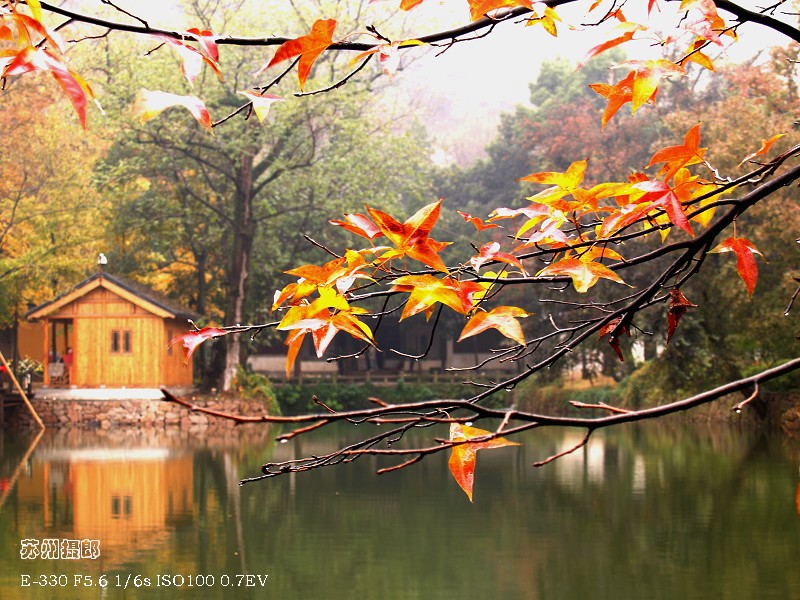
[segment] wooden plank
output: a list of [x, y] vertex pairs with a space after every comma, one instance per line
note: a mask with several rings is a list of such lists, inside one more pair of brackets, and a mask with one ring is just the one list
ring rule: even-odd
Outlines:
[[20, 385], [16, 377], [2, 353], [0, 351], [0, 359], [7, 372], [30, 412], [32, 416], [43, 431], [45, 426], [35, 409], [27, 397], [23, 389]]

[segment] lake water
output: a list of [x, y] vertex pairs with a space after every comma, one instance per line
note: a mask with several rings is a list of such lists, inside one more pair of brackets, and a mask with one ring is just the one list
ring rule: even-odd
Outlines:
[[[474, 504], [470, 503], [447, 471], [446, 456], [435, 456], [399, 472], [376, 477], [375, 470], [392, 463], [367, 457], [352, 464], [239, 486], [239, 479], [259, 474], [262, 463], [323, 451], [362, 432], [359, 428], [340, 427], [277, 445], [272, 440], [281, 430], [256, 425], [201, 437], [179, 433], [49, 431], [36, 441], [4, 431], [0, 448], [0, 595], [4, 600], [38, 598], [123, 598], [428, 599], [773, 599], [800, 599], [800, 443], [778, 437], [770, 438], [713, 424], [690, 427], [651, 423], [599, 433], [585, 449], [537, 470], [529, 465], [580, 440], [581, 432], [544, 430], [523, 436], [519, 447], [483, 451], [478, 456]], [[35, 541], [46, 554], [53, 546], [76, 559], [29, 557]], [[421, 435], [446, 437], [446, 431], [425, 430]]]

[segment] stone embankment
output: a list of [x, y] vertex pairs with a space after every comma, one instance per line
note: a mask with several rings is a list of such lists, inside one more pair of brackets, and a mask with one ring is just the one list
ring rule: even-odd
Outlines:
[[[195, 412], [177, 404], [160, 399], [102, 399], [33, 397], [32, 403], [46, 427], [74, 427], [90, 429], [110, 429], [119, 427], [178, 428], [192, 432], [201, 431], [211, 428], [231, 428], [235, 426], [234, 421]], [[266, 410], [262, 402], [254, 400], [217, 396], [213, 397], [192, 397], [190, 401], [204, 407], [230, 414], [254, 416], [264, 414]], [[35, 428], [36, 424], [24, 406], [19, 406], [6, 422], [7, 426], [22, 429]]]

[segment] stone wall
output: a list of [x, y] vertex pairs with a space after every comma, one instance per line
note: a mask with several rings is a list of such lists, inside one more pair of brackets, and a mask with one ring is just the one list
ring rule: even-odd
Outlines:
[[[108, 429], [120, 427], [179, 428], [192, 432], [215, 428], [231, 428], [236, 425], [234, 421], [206, 415], [164, 400], [132, 400], [38, 399], [34, 398], [31, 403], [47, 427], [72, 427], [92, 429]], [[213, 398], [209, 399], [193, 399], [198, 405], [230, 414], [245, 415], [260, 415], [266, 413], [263, 404], [254, 400]], [[25, 406], [19, 406], [6, 422], [7, 426], [17, 429], [28, 429], [38, 427]]]

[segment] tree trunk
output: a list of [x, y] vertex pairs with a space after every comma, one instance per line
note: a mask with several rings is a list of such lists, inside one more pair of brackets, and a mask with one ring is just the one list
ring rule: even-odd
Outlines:
[[[231, 266], [228, 277], [225, 322], [228, 326], [242, 324], [245, 320], [244, 315], [247, 293], [247, 284], [251, 254], [255, 232], [252, 210], [253, 168], [254, 156], [248, 153], [242, 155], [240, 164], [237, 168], [237, 183], [234, 201], [234, 221], [232, 247]], [[222, 391], [231, 391], [240, 361], [242, 344], [240, 335], [229, 335], [224, 338], [226, 342], [226, 354], [221, 386]]]

